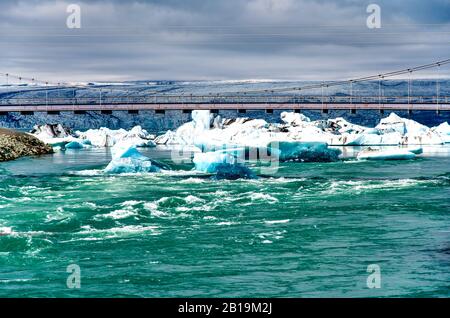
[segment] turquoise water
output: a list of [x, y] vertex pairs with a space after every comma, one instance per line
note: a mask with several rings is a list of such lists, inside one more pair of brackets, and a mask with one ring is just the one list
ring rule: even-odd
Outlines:
[[[112, 176], [104, 175], [99, 171], [111, 160], [108, 150], [73, 150], [37, 158], [27, 158], [0, 164], [0, 288], [0, 297], [268, 297], [382, 297], [386, 296], [439, 297], [450, 296], [450, 147], [428, 148], [426, 157], [414, 161], [390, 162], [358, 162], [350, 160], [333, 163], [283, 163], [276, 175], [255, 180], [214, 181], [190, 171], [191, 164], [175, 165], [169, 160], [169, 151], [149, 149], [144, 154], [169, 164], [179, 171], [167, 174]], [[81, 267], [81, 289], [70, 289], [66, 286], [67, 268], [72, 263]], [[381, 270], [381, 289], [369, 289], [366, 284], [369, 264], [378, 264]]]

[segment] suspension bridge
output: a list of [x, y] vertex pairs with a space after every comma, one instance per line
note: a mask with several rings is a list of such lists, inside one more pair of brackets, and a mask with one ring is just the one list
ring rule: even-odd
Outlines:
[[[450, 111], [450, 96], [440, 93], [449, 91], [442, 86], [449, 81], [443, 81], [436, 77], [435, 84], [435, 93], [424, 95], [414, 94], [412, 75], [426, 70], [435, 69], [442, 78], [441, 70], [450, 63], [450, 59], [432, 63], [395, 71], [340, 81], [324, 81], [302, 86], [294, 86], [278, 87], [270, 89], [257, 89], [234, 91], [227, 91], [216, 94], [172, 94], [154, 93], [143, 95], [133, 95], [133, 91], [115, 95], [105, 93], [105, 87], [89, 87], [59, 82], [53, 82], [6, 73], [0, 73], [4, 78], [7, 87], [13, 81], [19, 84], [30, 84], [44, 94], [38, 97], [23, 97], [19, 94], [0, 98], [0, 114], [11, 112], [21, 112], [25, 114], [32, 114], [36, 112], [46, 112], [50, 114], [55, 114], [65, 111], [72, 111], [77, 114], [89, 111], [100, 111], [107, 114], [113, 111], [127, 111], [131, 113], [137, 113], [142, 110], [153, 110], [162, 114], [167, 110], [182, 110], [186, 112], [199, 109], [212, 110], [238, 110], [242, 112], [249, 110], [262, 110], [271, 111], [279, 109], [300, 111], [305, 110], [321, 110], [325, 113], [329, 110], [349, 110], [353, 112], [360, 110], [405, 110], [409, 111], [420, 110]], [[384, 96], [382, 86], [388, 82], [401, 78], [407, 82], [407, 90], [400, 96]], [[370, 83], [378, 86], [378, 94], [369, 95], [354, 91], [354, 85], [360, 83]], [[348, 93], [343, 95], [333, 95], [328, 93], [330, 88], [343, 87], [347, 88]], [[73, 96], [51, 96], [50, 92], [70, 89], [74, 91]], [[88, 96], [76, 96], [75, 90], [93, 89], [95, 93]], [[112, 91], [116, 88], [107, 88]]]

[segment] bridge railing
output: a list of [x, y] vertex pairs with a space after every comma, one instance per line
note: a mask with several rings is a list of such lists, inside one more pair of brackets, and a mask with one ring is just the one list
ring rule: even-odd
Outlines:
[[160, 104], [264, 104], [370, 104], [450, 104], [450, 96], [381, 96], [319, 96], [313, 95], [309, 96], [289, 95], [257, 96], [245, 96], [195, 95], [151, 95], [149, 96], [102, 96], [96, 97], [92, 96], [88, 97], [43, 97], [0, 98], [0, 106], [18, 106], [51, 105], [119, 105]]

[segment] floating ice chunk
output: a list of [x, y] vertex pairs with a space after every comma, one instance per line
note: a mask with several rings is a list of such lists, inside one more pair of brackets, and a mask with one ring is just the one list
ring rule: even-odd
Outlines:
[[445, 122], [440, 125], [436, 127], [434, 127], [430, 130], [432, 131], [440, 136], [444, 144], [445, 143], [450, 143], [450, 125], [447, 123], [449, 122]]
[[357, 160], [410, 160], [416, 158], [416, 154], [407, 150], [403, 149], [381, 150], [375, 150], [370, 148], [360, 152], [357, 156]]
[[210, 129], [213, 117], [210, 115], [212, 115], [210, 111], [208, 110], [195, 110], [193, 111], [192, 112], [192, 117], [194, 124], [195, 129], [200, 130], [206, 130]]
[[87, 146], [83, 143], [75, 140], [68, 143], [63, 147], [66, 149], [82, 149], [86, 147]]
[[430, 130], [428, 132], [424, 133], [413, 132], [405, 134], [403, 137], [403, 139], [402, 143], [406, 145], [437, 145], [444, 144], [445, 142], [444, 138], [438, 134]]
[[288, 125], [293, 126], [301, 126], [305, 123], [307, 123], [311, 122], [310, 118], [300, 113], [288, 112], [282, 112], [281, 115], [281, 120]]
[[343, 145], [350, 146], [365, 146], [386, 145], [384, 146], [392, 145], [392, 146], [396, 145], [400, 145], [402, 142], [402, 135], [397, 132], [390, 132], [392, 133], [381, 134], [383, 135], [361, 133], [363, 134], [343, 134], [344, 139], [343, 141]]
[[196, 153], [194, 155], [193, 162], [197, 171], [208, 173], [217, 173], [217, 166], [223, 164], [227, 164], [232, 165], [237, 164], [237, 158], [234, 156], [225, 152], [219, 151], [214, 152]]
[[406, 150], [417, 155], [419, 155], [423, 153], [423, 148], [421, 147], [417, 147], [411, 148], [409, 147], [404, 150]]
[[92, 145], [98, 147], [112, 147], [117, 143], [126, 140], [138, 147], [153, 147], [157, 145], [151, 140], [155, 137], [151, 135], [145, 130], [141, 126], [137, 126], [128, 131], [124, 130], [126, 129], [112, 130], [103, 127], [99, 129], [91, 129], [85, 132], [78, 131], [75, 133], [78, 138], [85, 140], [89, 140]]
[[445, 122], [436, 127], [433, 127], [432, 130], [437, 133], [441, 135], [450, 135], [450, 124], [449, 126], [448, 122]]
[[348, 133], [357, 133], [357, 134], [361, 133], [367, 129], [367, 127], [365, 127], [358, 125], [353, 124], [341, 117], [339, 117], [335, 119], [328, 119], [326, 129], [336, 133], [336, 132], [341, 134]]
[[161, 168], [153, 164], [151, 160], [147, 158], [147, 160], [131, 158], [120, 158], [116, 159], [113, 159], [104, 170], [104, 172], [114, 174], [130, 173], [151, 172], [160, 172]]
[[113, 159], [125, 158], [144, 159], [144, 160], [149, 158], [144, 156], [139, 152], [134, 144], [129, 142], [130, 141], [122, 141], [114, 145], [111, 149], [111, 154]]
[[216, 174], [216, 178], [221, 179], [255, 178], [255, 174], [248, 168], [238, 162], [238, 158], [227, 152], [229, 150], [224, 150], [220, 151], [201, 153], [195, 153], [193, 160], [194, 164], [197, 171], [208, 173], [212, 173]]
[[46, 124], [44, 125], [35, 125], [32, 130], [31, 133], [40, 139], [41, 138], [45, 139], [60, 138], [64, 138], [69, 137], [71, 136], [70, 131], [69, 129], [65, 127], [60, 124]]
[[278, 142], [272, 142], [268, 144], [269, 148], [280, 151], [278, 152], [280, 162], [281, 161], [290, 161], [313, 162], [328, 162], [337, 161], [339, 156], [342, 152], [338, 149], [330, 148], [329, 149], [328, 144], [324, 143], [316, 142], [300, 142], [280, 141]]
[[420, 134], [425, 134], [431, 129], [426, 126], [412, 120], [399, 117], [399, 116], [392, 112], [388, 117], [382, 119], [376, 127], [379, 130], [384, 133], [394, 132], [398, 132], [403, 135], [407, 133]]
[[168, 167], [150, 159], [139, 152], [134, 144], [129, 141], [125, 140], [118, 143], [111, 149], [112, 159], [108, 166], [104, 170], [104, 172], [117, 174], [126, 173], [153, 172], [159, 172], [163, 169], [168, 169]]

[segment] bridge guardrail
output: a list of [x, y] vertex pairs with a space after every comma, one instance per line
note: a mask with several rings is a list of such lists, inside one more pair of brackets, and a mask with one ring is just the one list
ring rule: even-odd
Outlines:
[[318, 96], [219, 96], [185, 96], [155, 95], [153, 96], [115, 96], [111, 97], [105, 96], [101, 98], [89, 97], [84, 97], [68, 98], [64, 97], [40, 98], [0, 98], [0, 106], [22, 106], [45, 105], [123, 105], [132, 104], [136, 105], [143, 104], [242, 104], [348, 104], [369, 104], [373, 105], [378, 104], [431, 104], [429, 105], [448, 104], [450, 101], [450, 97], [446, 96], [386, 96], [382, 97], [372, 96], [328, 96], [324, 97]]

